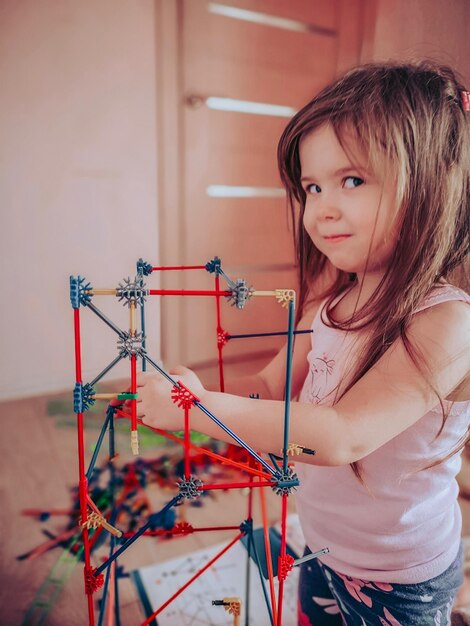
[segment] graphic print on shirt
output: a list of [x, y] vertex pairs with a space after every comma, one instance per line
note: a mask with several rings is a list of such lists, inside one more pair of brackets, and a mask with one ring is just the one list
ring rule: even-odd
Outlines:
[[332, 375], [335, 365], [335, 361], [331, 359], [324, 353], [321, 357], [317, 357], [312, 361], [309, 373], [309, 385], [308, 400], [310, 403], [317, 404], [325, 397], [328, 391], [328, 378]]

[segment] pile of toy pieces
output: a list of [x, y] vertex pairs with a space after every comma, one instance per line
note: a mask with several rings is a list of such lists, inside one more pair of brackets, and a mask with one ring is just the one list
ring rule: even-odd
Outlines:
[[[95, 505], [104, 521], [90, 529], [90, 552], [95, 554], [106, 541], [109, 535], [105, 531], [114, 532], [114, 528], [106, 521], [112, 518], [121, 531], [116, 537], [117, 545], [125, 543], [137, 530], [149, 521], [153, 508], [148, 496], [149, 488], [171, 493], [184, 475], [184, 462], [181, 450], [169, 448], [158, 457], [151, 459], [137, 458], [122, 464], [111, 458], [99, 467], [95, 466], [88, 482], [90, 498]], [[27, 552], [16, 557], [22, 561], [31, 561], [58, 547], [63, 551], [36, 595], [23, 621], [23, 625], [43, 623], [77, 564], [84, 561], [79, 493], [78, 488], [74, 487], [71, 494], [72, 500], [71, 507], [64, 509], [46, 509], [32, 508], [23, 510], [22, 514], [35, 519], [44, 526], [42, 530], [47, 539]], [[185, 519], [186, 509], [182, 506], [170, 509], [164, 515], [154, 517], [146, 534], [163, 541], [179, 536], [184, 536], [195, 531]], [[199, 475], [205, 480], [240, 480], [243, 474], [241, 469], [211, 463], [206, 453], [196, 453], [191, 456], [191, 472]], [[212, 440], [207, 443], [208, 450], [241, 464], [245, 461], [243, 451], [234, 446]], [[213, 492], [202, 492], [201, 497], [187, 502], [190, 507], [203, 507], [205, 499], [213, 497]], [[63, 530], [58, 533], [47, 528], [47, 522], [62, 518], [66, 519]], [[115, 571], [116, 579], [130, 576], [121, 564]], [[90, 515], [91, 519], [98, 520], [98, 512]]]

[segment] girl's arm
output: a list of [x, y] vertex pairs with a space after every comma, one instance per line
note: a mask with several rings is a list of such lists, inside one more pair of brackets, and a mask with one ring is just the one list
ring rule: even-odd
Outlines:
[[[284, 396], [287, 344], [263, 369], [255, 375], [228, 379], [225, 385], [226, 393], [247, 397], [253, 393], [259, 393], [261, 399], [270, 399], [283, 400]], [[333, 284], [336, 279], [337, 270], [331, 264], [327, 262], [322, 274], [318, 276], [314, 285], [310, 287], [302, 318], [296, 327], [297, 330], [309, 330], [326, 292]], [[302, 334], [295, 337], [294, 341], [292, 361], [292, 397], [296, 397], [300, 392], [308, 371], [307, 355], [311, 348], [312, 334]]]
[[[287, 346], [285, 345], [269, 363], [259, 372], [253, 375], [235, 378], [228, 378], [225, 384], [225, 393], [248, 398], [252, 393], [258, 393], [261, 400], [270, 399], [283, 400], [284, 394]], [[307, 355], [311, 347], [312, 334], [306, 333], [295, 336], [292, 359], [292, 396], [295, 397], [300, 391], [308, 371]], [[319, 306], [318, 302], [309, 306], [295, 329], [299, 330], [309, 330]]]
[[[414, 315], [408, 334], [412, 345], [422, 354], [424, 369], [428, 374], [428, 382], [412, 362], [401, 340], [397, 341], [367, 373], [332, 408], [291, 402], [289, 442], [316, 450], [316, 456], [304, 455], [297, 457], [299, 461], [321, 465], [342, 465], [357, 461], [377, 449], [409, 427], [439, 402], [432, 387], [445, 399], [470, 373], [470, 308], [461, 302], [446, 302]], [[239, 436], [255, 449], [279, 454], [283, 444], [284, 402], [277, 400], [253, 400], [234, 395], [206, 391], [191, 370], [185, 370], [179, 378], [201, 401], [207, 408]], [[174, 431], [181, 428], [182, 412], [170, 400], [171, 386], [162, 377], [143, 377], [139, 382], [140, 409], [145, 424]], [[215, 437], [230, 441], [227, 435], [202, 412], [195, 407], [191, 414], [193, 428]], [[268, 374], [264, 371], [268, 387], [277, 395], [281, 386], [282, 376], [271, 371], [268, 365]]]

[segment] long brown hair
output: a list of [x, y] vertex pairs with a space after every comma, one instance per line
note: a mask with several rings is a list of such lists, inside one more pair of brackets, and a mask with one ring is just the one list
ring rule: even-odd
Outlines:
[[[464, 267], [470, 252], [470, 136], [468, 116], [462, 104], [462, 93], [465, 89], [451, 68], [427, 61], [407, 64], [390, 63], [365, 65], [351, 71], [324, 89], [292, 118], [281, 137], [278, 148], [278, 161], [280, 173], [296, 225], [295, 240], [300, 282], [298, 317], [302, 315], [308, 295], [330, 262], [314, 245], [303, 225], [306, 195], [300, 181], [301, 169], [299, 145], [303, 137], [325, 124], [330, 124], [343, 148], [346, 143], [345, 134], [353, 136], [366, 153], [374, 169], [391, 163], [397, 178], [397, 206], [399, 210], [399, 233], [395, 249], [380, 284], [366, 303], [344, 322], [334, 321], [329, 313], [339, 293], [347, 289], [355, 277], [336, 269], [332, 283], [322, 296], [327, 298], [325, 313], [331, 326], [343, 329], [368, 329], [368, 340], [352, 377], [342, 394], [352, 387], [378, 360], [395, 340], [401, 338], [410, 357], [419, 371], [427, 378], [421, 355], [411, 345], [406, 332], [412, 314], [440, 279], [447, 279], [455, 269]], [[453, 452], [460, 450], [469, 438], [468, 434]], [[355, 463], [352, 468], [360, 479], [360, 467]], [[443, 410], [443, 425], [446, 418], [442, 399], [437, 394]]]

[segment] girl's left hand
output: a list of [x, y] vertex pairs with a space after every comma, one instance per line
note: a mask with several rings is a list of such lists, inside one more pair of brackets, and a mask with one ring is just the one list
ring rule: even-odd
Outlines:
[[[184, 410], [175, 403], [172, 398], [173, 385], [159, 373], [144, 372], [137, 375], [138, 398], [137, 403], [137, 415], [146, 425], [164, 430], [177, 431], [184, 429]], [[182, 366], [177, 366], [169, 373], [175, 380], [179, 381], [194, 395], [202, 401], [202, 397], [206, 391], [198, 377], [193, 371]]]

